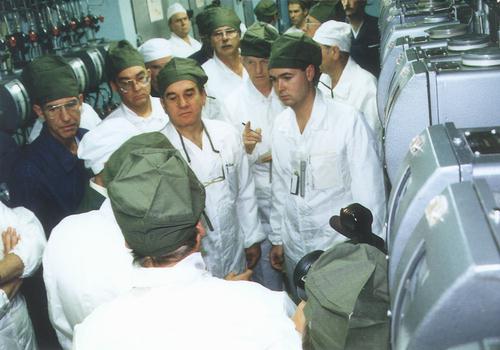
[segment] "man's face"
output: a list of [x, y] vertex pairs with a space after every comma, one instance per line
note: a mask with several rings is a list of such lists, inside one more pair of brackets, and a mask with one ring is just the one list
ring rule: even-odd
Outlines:
[[55, 100], [46, 103], [42, 106], [34, 105], [33, 109], [38, 116], [44, 118], [50, 133], [57, 139], [62, 142], [67, 141], [75, 137], [80, 124], [81, 108], [83, 100], [82, 94], [77, 97], [68, 97]]
[[169, 21], [169, 26], [171, 31], [181, 38], [185, 38], [189, 33], [191, 25], [190, 21], [186, 13], [177, 13], [172, 16]]
[[125, 69], [119, 73], [116, 79], [111, 82], [113, 89], [119, 93], [123, 103], [133, 111], [144, 108], [144, 106], [148, 103], [151, 90], [150, 80], [150, 72], [144, 67], [138, 66], [134, 66]]
[[335, 56], [335, 52], [334, 47], [327, 46], [323, 45], [320, 45], [322, 54], [322, 62], [320, 66], [320, 70], [324, 73], [326, 73], [331, 70], [332, 70], [336, 63]]
[[161, 101], [164, 109], [169, 116], [171, 123], [177, 128], [189, 127], [195, 125], [201, 121], [201, 112], [206, 100], [206, 95], [204, 90], [200, 91], [198, 86], [195, 82], [188, 80], [181, 80], [168, 86], [161, 98]]
[[230, 56], [238, 52], [240, 45], [240, 35], [239, 31], [231, 27], [227, 26], [223, 26], [218, 28], [213, 31], [210, 37], [210, 41], [211, 45], [218, 57], [225, 57]]
[[315, 18], [309, 15], [306, 17], [305, 24], [305, 28], [304, 30], [305, 34], [312, 38], [317, 30], [321, 24], [322, 23]]
[[272, 82], [275, 92], [279, 97], [283, 104], [292, 108], [304, 101], [311, 88], [311, 83], [314, 77], [314, 68], [311, 64], [306, 70], [287, 68], [273, 68], [269, 70], [270, 78]]
[[302, 9], [300, 5], [298, 4], [289, 4], [288, 7], [288, 11], [291, 23], [297, 28], [301, 28], [307, 15], [307, 11]]
[[346, 14], [346, 16], [360, 15], [364, 14], [364, 10], [366, 5], [366, 0], [342, 0], [342, 4], [345, 10]]
[[153, 61], [151, 61], [145, 64], [147, 69], [149, 69], [151, 73], [151, 84], [153, 89], [158, 92], [159, 90], [158, 86], [157, 77], [160, 71], [172, 58], [172, 56], [167, 56]]
[[268, 67], [269, 59], [265, 58], [261, 58], [250, 56], [244, 56], [242, 61], [245, 68], [248, 73], [251, 80], [253, 84], [257, 87], [271, 87], [271, 84], [269, 76], [269, 72]]

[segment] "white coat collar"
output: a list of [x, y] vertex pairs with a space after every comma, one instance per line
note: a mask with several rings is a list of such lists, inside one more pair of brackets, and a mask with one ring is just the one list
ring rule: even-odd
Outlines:
[[243, 66], [243, 71], [242, 76], [241, 76], [237, 74], [228, 67], [223, 61], [219, 59], [216, 53], [214, 53], [213, 58], [215, 64], [222, 70], [227, 74], [233, 75], [239, 79], [240, 79], [244, 80], [242, 81], [249, 80], [248, 75], [245, 68]]
[[149, 116], [145, 117], [140, 116], [129, 108], [122, 102], [119, 108], [120, 108], [125, 116], [135, 124], [139, 122], [144, 122], [155, 119], [161, 120], [165, 120], [165, 126], [169, 120], [168, 116], [163, 109], [160, 99], [155, 97], [150, 96], [151, 106], [151, 113]]
[[333, 89], [333, 93], [334, 99], [338, 98], [343, 101], [348, 100], [351, 93], [354, 93], [351, 91], [352, 85], [352, 79], [354, 75], [355, 77], [356, 71], [356, 64], [350, 56], [347, 63], [344, 68], [340, 78], [337, 84]]
[[89, 180], [89, 186], [97, 192], [106, 198], [108, 198], [107, 189], [104, 187], [95, 183], [93, 178]]
[[210, 273], [207, 271], [206, 266], [202, 258], [201, 253], [197, 252], [191, 254], [172, 267], [163, 267], [153, 268], [135, 267], [133, 273], [133, 288], [150, 288], [154, 287], [184, 285], [201, 277], [211, 277]]
[[172, 31], [171, 36], [170, 40], [171, 39], [174, 39], [176, 41], [181, 42], [187, 46], [192, 47], [193, 45], [193, 38], [189, 35], [188, 34], [189, 43], [184, 40], [178, 36], [174, 33]]

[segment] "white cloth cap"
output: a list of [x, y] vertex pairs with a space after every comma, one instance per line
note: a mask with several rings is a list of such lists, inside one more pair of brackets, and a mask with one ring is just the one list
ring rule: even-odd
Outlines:
[[331, 20], [324, 23], [319, 27], [314, 35], [313, 40], [322, 45], [329, 46], [335, 46], [339, 47], [340, 51], [346, 52], [350, 52], [352, 36], [350, 24], [345, 23]]
[[78, 146], [78, 158], [82, 159], [85, 163], [85, 167], [90, 168], [94, 174], [99, 174], [103, 169], [110, 156], [124, 143], [133, 136], [140, 134], [140, 132], [133, 124], [122, 118], [115, 118], [103, 122], [93, 129], [87, 132], [81, 140]]
[[172, 51], [170, 42], [166, 39], [162, 38], [154, 38], [148, 40], [141, 45], [138, 50], [144, 58], [144, 62], [146, 63], [162, 58], [169, 56], [172, 56], [173, 52]]
[[172, 16], [178, 13], [187, 13], [187, 12], [184, 7], [180, 4], [176, 2], [170, 5], [167, 10], [167, 21], [169, 21]]

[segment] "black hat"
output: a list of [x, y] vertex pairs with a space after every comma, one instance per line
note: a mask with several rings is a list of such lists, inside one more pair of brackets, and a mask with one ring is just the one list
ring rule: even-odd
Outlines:
[[367, 208], [358, 203], [353, 203], [346, 207], [341, 209], [339, 217], [336, 215], [331, 217], [330, 222], [330, 226], [343, 235], [352, 240], [358, 243], [365, 243], [373, 246], [385, 253], [385, 243], [383, 239], [373, 233], [372, 232], [372, 227], [373, 217], [371, 211]]

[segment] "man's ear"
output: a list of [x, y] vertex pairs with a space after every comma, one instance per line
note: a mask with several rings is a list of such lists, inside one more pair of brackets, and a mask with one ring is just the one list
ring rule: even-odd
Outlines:
[[311, 64], [307, 66], [305, 70], [307, 80], [311, 82], [314, 80], [315, 75], [316, 71], [316, 67], [313, 65]]
[[116, 81], [111, 80], [110, 82], [109, 80], [109, 84], [114, 92], [118, 92], [118, 85], [114, 82]]
[[42, 108], [40, 105], [36, 104], [35, 103], [32, 107], [33, 111], [37, 116], [37, 117], [43, 119], [41, 120], [45, 120], [45, 119]]
[[79, 94], [78, 99], [79, 97], [79, 99], [81, 105], [84, 101], [84, 99], [83, 94]]
[[148, 256], [144, 258], [141, 263], [142, 266], [148, 268], [155, 267], [155, 265], [151, 257]]

